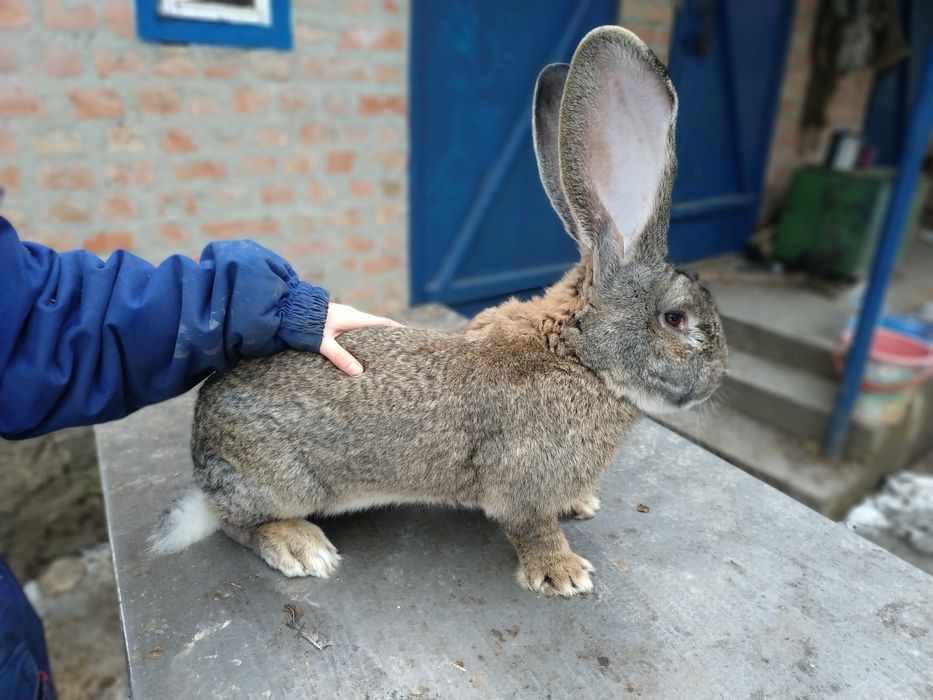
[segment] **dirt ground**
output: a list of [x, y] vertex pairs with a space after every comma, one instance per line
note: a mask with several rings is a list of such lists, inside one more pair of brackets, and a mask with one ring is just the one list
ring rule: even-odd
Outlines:
[[116, 591], [109, 544], [103, 543], [76, 556], [62, 557], [53, 561], [36, 580], [28, 582], [25, 587], [26, 593], [43, 620], [56, 687], [61, 700], [120, 700], [130, 697]]
[[44, 622], [55, 683], [62, 700], [116, 700], [129, 696], [114, 576], [110, 555], [93, 432], [89, 427], [61, 431], [39, 439], [11, 442], [0, 440], [0, 550], [21, 582]]

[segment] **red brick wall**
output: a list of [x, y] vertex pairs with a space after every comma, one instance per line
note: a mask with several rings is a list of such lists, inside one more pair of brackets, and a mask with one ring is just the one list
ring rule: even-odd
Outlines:
[[673, 10], [674, 2], [670, 0], [620, 0], [619, 23], [639, 36], [654, 53], [666, 64], [668, 59], [670, 40], [670, 33], [673, 21]]
[[[784, 81], [780, 89], [779, 106], [767, 169], [765, 190], [760, 215], [762, 222], [772, 219], [782, 206], [793, 171], [800, 165], [822, 162], [830, 134], [837, 129], [860, 130], [873, 80], [870, 69], [844, 77], [828, 107], [828, 127], [811, 143], [805, 137], [799, 125], [810, 68], [810, 44], [819, 0], [798, 0], [786, 62]], [[620, 23], [638, 34], [666, 63], [676, 0], [620, 0]]]
[[798, 0], [797, 11], [794, 21], [772, 144], [760, 217], [761, 222], [773, 221], [783, 203], [794, 169], [802, 165], [822, 162], [825, 156], [828, 140], [835, 129], [847, 129], [857, 131], [861, 129], [873, 82], [872, 70], [866, 69], [849, 75], [842, 79], [828, 107], [827, 114], [828, 127], [813, 140], [799, 127], [810, 71], [810, 48], [819, 0]]
[[365, 308], [383, 310], [407, 302], [407, 47], [408, 9], [407, 0], [293, 0], [294, 51], [286, 53], [193, 46], [164, 46], [144, 43], [135, 38], [133, 0], [0, 0], [0, 185], [7, 191], [0, 212], [15, 222], [23, 237], [64, 249], [82, 246], [104, 256], [117, 247], [126, 247], [155, 262], [174, 252], [195, 255], [211, 240], [250, 237], [284, 255], [309, 280], [328, 287], [337, 297]]

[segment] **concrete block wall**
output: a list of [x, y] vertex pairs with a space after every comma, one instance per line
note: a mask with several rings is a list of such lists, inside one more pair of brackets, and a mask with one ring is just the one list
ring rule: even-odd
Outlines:
[[305, 279], [329, 288], [341, 301], [384, 312], [407, 302], [407, 37], [410, 11], [406, 0], [293, 0], [294, 51], [280, 52], [142, 43], [135, 35], [134, 0], [0, 0], [0, 185], [6, 190], [0, 213], [12, 220], [22, 236], [63, 250], [82, 246], [102, 256], [125, 247], [155, 262], [175, 252], [195, 256], [212, 240], [250, 237], [285, 256]]

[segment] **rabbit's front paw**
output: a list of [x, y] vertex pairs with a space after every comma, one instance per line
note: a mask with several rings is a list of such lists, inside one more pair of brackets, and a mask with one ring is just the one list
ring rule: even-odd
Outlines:
[[335, 547], [327, 538], [319, 527], [303, 519], [294, 519], [267, 523], [257, 528], [257, 551], [268, 565], [289, 577], [312, 576], [327, 578], [335, 571], [340, 561], [340, 557]]
[[576, 519], [592, 519], [600, 509], [600, 499], [594, 495], [585, 498], [572, 501], [565, 514]]
[[520, 564], [517, 574], [518, 583], [528, 590], [549, 595], [560, 595], [566, 597], [588, 593], [594, 587], [589, 573], [595, 570], [593, 565], [586, 559], [568, 550], [556, 561], [544, 563], [532, 562], [524, 562]]

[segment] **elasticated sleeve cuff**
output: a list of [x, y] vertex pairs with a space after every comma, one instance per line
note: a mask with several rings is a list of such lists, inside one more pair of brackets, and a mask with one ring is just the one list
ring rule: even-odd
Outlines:
[[278, 335], [290, 348], [318, 352], [322, 341], [324, 327], [328, 311], [329, 295], [326, 290], [298, 280], [297, 277], [292, 277], [287, 281], [288, 291], [283, 300], [280, 308], [281, 320]]

